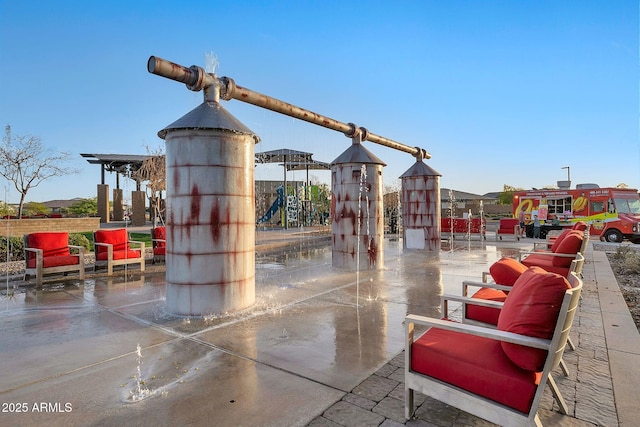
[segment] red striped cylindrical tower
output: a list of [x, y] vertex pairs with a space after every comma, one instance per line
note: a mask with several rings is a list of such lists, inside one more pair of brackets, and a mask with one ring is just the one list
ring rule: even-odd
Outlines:
[[382, 169], [386, 164], [361, 145], [358, 139], [354, 138], [353, 145], [331, 163], [332, 177], [332, 263], [334, 267], [353, 271], [359, 268], [364, 270], [381, 269], [384, 265], [384, 225]]
[[240, 310], [255, 303], [255, 209], [254, 186], [254, 146], [259, 138], [215, 101], [207, 101], [157, 134], [166, 141], [167, 196], [166, 309], [173, 314], [196, 316]]
[[421, 249], [431, 251], [438, 251], [440, 247], [440, 226], [441, 208], [439, 178], [440, 174], [419, 159], [414, 165], [401, 176], [402, 197], [403, 245], [404, 249]]

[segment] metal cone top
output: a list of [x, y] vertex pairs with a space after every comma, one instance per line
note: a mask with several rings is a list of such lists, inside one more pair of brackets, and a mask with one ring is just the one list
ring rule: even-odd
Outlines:
[[224, 108], [217, 102], [212, 101], [210, 102], [204, 102], [194, 109], [182, 117], [158, 132], [160, 138], [165, 139], [167, 133], [174, 130], [197, 129], [213, 129], [226, 131], [238, 134], [251, 135], [254, 139], [256, 144], [260, 141], [259, 137]]
[[340, 164], [350, 163], [359, 164], [379, 164], [385, 166], [387, 165], [384, 162], [368, 150], [365, 147], [358, 143], [359, 144], [353, 144], [332, 162], [331, 165]]
[[441, 174], [425, 164], [425, 163], [421, 161], [416, 161], [413, 166], [408, 169], [405, 173], [400, 176], [400, 178], [410, 177], [425, 176], [442, 176]]

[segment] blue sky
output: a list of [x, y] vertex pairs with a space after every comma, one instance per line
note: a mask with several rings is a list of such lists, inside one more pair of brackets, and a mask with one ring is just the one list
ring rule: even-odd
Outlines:
[[[251, 1], [213, 2], [112, 1], [108, 2], [0, 0], [0, 125], [10, 124], [15, 135], [38, 135], [48, 148], [70, 152], [79, 174], [51, 180], [29, 191], [28, 202], [94, 196], [100, 179], [99, 165], [90, 165], [79, 153], [142, 154], [165, 145], [156, 133], [203, 102], [202, 93], [188, 91], [184, 85], [147, 73], [146, 62], [152, 54], [186, 66], [205, 65], [205, 55], [213, 51], [219, 60], [218, 75], [232, 77], [237, 84], [344, 122], [351, 122], [406, 145], [424, 147], [433, 157], [425, 162], [441, 174], [441, 187], [480, 194], [502, 190], [504, 184], [525, 188], [541, 187], [566, 178], [569, 165], [573, 184], [590, 182], [609, 187], [621, 183], [640, 188], [639, 99], [639, 14], [637, 1], [380, 1]], [[352, 144], [345, 135], [237, 101], [222, 102], [225, 108], [262, 138], [255, 151], [289, 148], [313, 153], [316, 160], [331, 162]], [[385, 162], [384, 184], [398, 186], [400, 177], [415, 161], [411, 155], [368, 142], [365, 146]], [[282, 179], [282, 167], [258, 166], [255, 179]], [[3, 191], [10, 202], [18, 200], [17, 192], [5, 182]], [[321, 181], [330, 182], [329, 172], [314, 172]], [[289, 173], [288, 179], [304, 179], [303, 172]], [[133, 183], [121, 180], [124, 190], [135, 190]], [[107, 184], [115, 188], [115, 176], [107, 173]]]

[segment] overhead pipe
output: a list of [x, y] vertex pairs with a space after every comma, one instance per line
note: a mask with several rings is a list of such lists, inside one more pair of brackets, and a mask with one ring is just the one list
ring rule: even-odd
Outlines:
[[365, 128], [359, 127], [352, 123], [344, 123], [246, 88], [236, 85], [234, 80], [228, 77], [219, 78], [214, 74], [206, 73], [203, 68], [193, 65], [189, 68], [155, 56], [151, 56], [148, 61], [147, 68], [150, 73], [174, 80], [186, 84], [187, 88], [193, 91], [205, 90], [205, 98], [217, 101], [219, 97], [225, 100], [235, 99], [267, 109], [333, 130], [341, 132], [351, 139], [359, 133], [362, 141], [368, 141], [411, 154], [419, 161], [432, 158], [426, 150], [419, 147], [412, 147], [370, 132]]

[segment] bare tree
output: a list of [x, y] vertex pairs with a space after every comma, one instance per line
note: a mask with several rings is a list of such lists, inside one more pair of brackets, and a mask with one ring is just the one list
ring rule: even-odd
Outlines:
[[19, 219], [22, 215], [23, 208], [28, 191], [43, 182], [53, 177], [77, 173], [77, 170], [68, 167], [64, 164], [70, 159], [70, 154], [66, 152], [56, 153], [44, 147], [40, 138], [32, 135], [20, 136], [12, 136], [11, 128], [8, 124], [5, 129], [5, 135], [0, 146], [0, 175], [13, 183], [16, 189], [20, 194], [20, 201], [17, 214]]
[[147, 153], [150, 157], [144, 160], [140, 168], [135, 174], [135, 178], [140, 181], [146, 182], [147, 196], [150, 202], [151, 222], [155, 226], [158, 215], [164, 224], [164, 204], [162, 198], [162, 192], [166, 190], [166, 173], [165, 156], [161, 147], [153, 150], [146, 146]]

